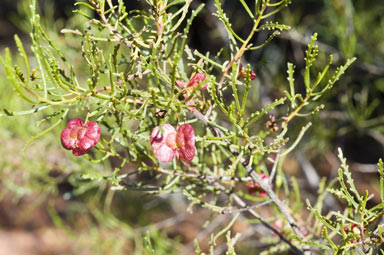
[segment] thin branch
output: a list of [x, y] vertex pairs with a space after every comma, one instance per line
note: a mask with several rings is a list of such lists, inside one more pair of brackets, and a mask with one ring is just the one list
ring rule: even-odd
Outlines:
[[100, 8], [99, 4], [97, 3], [93, 0], [89, 0], [89, 1], [93, 6], [96, 10], [96, 11], [99, 16], [101, 20], [109, 31], [111, 35], [112, 35], [121, 42], [130, 47], [132, 46], [132, 43], [128, 41], [125, 37], [120, 34], [119, 33], [116, 28], [111, 25], [108, 21], [103, 12]]
[[277, 152], [276, 156], [274, 160], [273, 166], [270, 174], [269, 183], [270, 184], [272, 183], [276, 173], [278, 164], [280, 159], [280, 147]]
[[231, 181], [244, 182], [248, 182], [252, 181], [252, 177], [245, 177], [241, 178], [241, 177], [221, 176], [220, 176], [200, 175], [188, 173], [182, 173], [168, 170], [161, 168], [154, 168], [153, 170], [164, 174], [181, 177], [188, 178], [198, 179], [207, 181], [208, 183], [212, 183], [216, 181]]
[[270, 0], [267, 0], [260, 11], [258, 18], [255, 21], [252, 29], [247, 38], [244, 42], [239, 50], [238, 50], [233, 58], [225, 68], [224, 70], [218, 86], [220, 89], [222, 86], [226, 75], [229, 70], [233, 65], [244, 53], [248, 45], [248, 44], [253, 37], [262, 19], [262, 16], [268, 5], [269, 1]]
[[187, 214], [186, 212], [184, 213], [175, 215], [159, 222], [135, 229], [135, 231], [137, 231], [141, 233], [144, 233], [152, 228], [153, 228], [158, 230], [163, 228], [167, 228], [180, 222], [186, 219]]
[[306, 157], [302, 151], [298, 156], [298, 160], [304, 174], [308, 182], [312, 189], [317, 189], [319, 184], [320, 184], [320, 178], [316, 170], [311, 163]]
[[[247, 169], [249, 172], [251, 176], [261, 187], [267, 193], [270, 198], [275, 204], [286, 219], [297, 236], [304, 241], [305, 241], [305, 237], [301, 230], [294, 219], [289, 212], [288, 208], [286, 206], [276, 195], [268, 183], [265, 183], [257, 173], [252, 169]], [[307, 245], [303, 245], [304, 254], [309, 255], [310, 253], [309, 246]]]
[[[207, 238], [207, 236], [211, 234], [214, 230], [218, 226], [223, 223], [224, 220], [228, 218], [228, 215], [220, 215], [216, 217], [210, 222], [210, 224], [201, 231], [199, 232], [195, 238], [198, 242]], [[187, 246], [187, 250], [188, 252], [192, 252], [194, 245], [194, 240], [192, 240]]]
[[[274, 202], [288, 222], [297, 236], [304, 241], [305, 241], [304, 235], [289, 212], [288, 208], [286, 206], [276, 195], [269, 184], [264, 182], [254, 170], [252, 165], [244, 157], [240, 158], [240, 162], [243, 166], [248, 172], [253, 180], [257, 182], [261, 187], [266, 192], [273, 202]], [[195, 109], [194, 114], [200, 120], [214, 131], [215, 135], [220, 136], [224, 136], [220, 129], [210, 126], [206, 117]], [[308, 255], [311, 254], [308, 245], [303, 245], [304, 255]], [[239, 153], [233, 148], [229, 147], [230, 152], [237, 157]], [[242, 207], [245, 207], [245, 202], [244, 204]]]
[[[263, 226], [270, 230], [278, 236], [281, 240], [289, 245], [293, 251], [294, 251], [298, 254], [306, 254], [293, 244], [287, 239], [276, 229], [263, 219], [253, 208], [249, 208], [245, 202], [237, 195], [234, 193], [232, 193], [231, 196], [237, 204], [239, 206], [243, 208], [247, 208], [245, 211], [249, 212], [252, 215], [258, 220], [260, 221]], [[218, 183], [216, 183], [216, 186], [225, 191], [225, 187]]]
[[[291, 30], [285, 32], [280, 35], [279, 38], [295, 42], [304, 46], [305, 45], [306, 46], [309, 42], [310, 44], [310, 37], [303, 36], [295, 30], [291, 28]], [[384, 75], [384, 66], [377, 65], [369, 63], [364, 62], [357, 60], [356, 63], [361, 69], [369, 73], [380, 76]], [[322, 42], [317, 41], [317, 44], [321, 50], [327, 53], [331, 53], [336, 61], [340, 59], [342, 57], [342, 53], [335, 48]]]

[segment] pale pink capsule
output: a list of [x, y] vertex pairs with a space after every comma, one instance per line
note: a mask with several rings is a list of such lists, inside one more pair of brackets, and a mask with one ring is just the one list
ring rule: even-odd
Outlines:
[[156, 126], [153, 130], [151, 134], [150, 139], [151, 144], [154, 151], [154, 154], [157, 159], [162, 162], [169, 162], [173, 159], [176, 152], [176, 131], [172, 125], [168, 124], [164, 124], [160, 129], [160, 126]]
[[187, 162], [191, 162], [194, 157], [195, 151], [195, 137], [193, 127], [189, 124], [185, 124], [179, 127], [177, 131], [169, 124], [165, 124], [161, 127], [157, 126], [153, 129], [151, 133], [150, 140], [155, 156], [159, 161], [164, 162], [171, 162], [175, 155]]

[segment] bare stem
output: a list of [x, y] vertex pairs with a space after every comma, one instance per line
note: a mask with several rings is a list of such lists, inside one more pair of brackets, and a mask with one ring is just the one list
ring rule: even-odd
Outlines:
[[164, 174], [181, 177], [186, 178], [190, 178], [204, 180], [210, 183], [212, 183], [216, 181], [228, 181], [247, 182], [252, 181], [252, 177], [242, 177], [244, 178], [225, 176], [216, 176], [204, 175], [200, 175], [188, 173], [182, 173], [168, 170], [161, 168], [156, 168], [152, 170], [154, 170], [163, 174]]
[[[278, 236], [284, 242], [288, 244], [291, 248], [293, 250], [298, 254], [305, 254], [299, 248], [294, 245], [287, 239], [276, 229], [263, 219], [253, 208], [249, 208], [245, 202], [237, 195], [234, 193], [232, 193], [231, 196], [233, 198], [237, 205], [243, 208], [247, 208], [246, 211], [248, 212], [261, 222], [261, 224]], [[218, 183], [216, 183], [216, 186], [225, 191], [225, 187]]]

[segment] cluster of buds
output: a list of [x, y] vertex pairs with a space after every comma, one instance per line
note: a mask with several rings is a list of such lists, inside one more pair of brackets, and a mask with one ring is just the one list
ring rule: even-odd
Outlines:
[[[353, 223], [348, 226], [344, 226], [344, 230], [348, 236], [348, 233], [353, 233], [355, 235], [359, 236], [358, 238], [353, 241], [356, 242], [360, 242], [362, 239], [362, 232], [359, 226], [359, 225]], [[367, 229], [363, 229], [365, 230], [363, 232], [366, 233]]]
[[61, 142], [64, 148], [68, 150], [72, 150], [73, 155], [78, 156], [82, 155], [86, 153], [93, 147], [96, 145], [100, 138], [100, 128], [98, 124], [94, 122], [88, 122], [83, 124], [82, 120], [77, 118], [72, 120], [68, 122], [67, 127], [62, 131], [61, 136]]
[[[244, 80], [247, 76], [247, 70], [245, 69], [241, 69], [238, 74], [238, 78], [244, 78]], [[249, 76], [250, 74], [250, 80], [252, 80], [256, 79], [256, 74], [255, 72], [251, 70]]]
[[[188, 82], [184, 82], [182, 81], [176, 80], [175, 84], [180, 87], [183, 88], [184, 93], [184, 97], [185, 99], [189, 98], [191, 94], [195, 87], [199, 86], [199, 82], [204, 81], [206, 77], [206, 74], [204, 73], [196, 73]], [[194, 99], [191, 99], [186, 102], [186, 105], [195, 105], [195, 103], [196, 103]], [[204, 83], [200, 89], [201, 90], [205, 90], [207, 87], [207, 83]], [[188, 110], [192, 112], [194, 111], [194, 108], [193, 107], [189, 107]]]
[[[263, 188], [257, 182], [253, 181], [252, 181], [248, 183], [248, 190], [249, 194], [254, 195], [257, 193], [258, 193], [258, 197], [262, 198], [266, 196], [267, 196], [267, 194]], [[266, 175], [262, 173], [258, 173], [259, 177], [261, 178], [264, 183], [268, 185], [270, 179], [269, 176]], [[272, 188], [272, 185], [271, 186]]]
[[271, 132], [277, 132], [279, 128], [278, 129], [278, 125], [274, 115], [270, 114], [269, 116], [269, 120], [267, 121], [265, 125], [267, 129], [268, 128]]
[[189, 124], [185, 124], [178, 127], [177, 132], [171, 124], [165, 124], [161, 126], [156, 126], [153, 130], [150, 137], [150, 142], [152, 146], [155, 156], [159, 161], [164, 162], [171, 162], [175, 155], [180, 158], [187, 162], [191, 162], [193, 160], [195, 153], [195, 136], [193, 127]]

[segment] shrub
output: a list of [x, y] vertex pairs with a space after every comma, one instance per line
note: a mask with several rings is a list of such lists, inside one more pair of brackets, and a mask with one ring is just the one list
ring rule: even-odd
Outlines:
[[[10, 49], [6, 49], [1, 61], [16, 93], [29, 103], [29, 109], [19, 112], [4, 109], [4, 114], [11, 116], [45, 113], [38, 123], [50, 123], [49, 127], [32, 138], [27, 144], [54, 130], [62, 130], [61, 140], [64, 148], [96, 165], [111, 160], [118, 166], [101, 172], [83, 168], [82, 180], [95, 183], [107, 181], [111, 191], [135, 190], [152, 194], [182, 193], [190, 202], [190, 207], [197, 205], [212, 211], [215, 218], [224, 213], [233, 219], [219, 231], [211, 236], [209, 251], [213, 255], [217, 240], [225, 234], [228, 254], [236, 254], [235, 245], [241, 236], [231, 234], [231, 229], [243, 213], [271, 232], [263, 234], [261, 242], [277, 244], [264, 250], [263, 254], [289, 251], [299, 254], [324, 253], [349, 254], [378, 252], [383, 236], [381, 226], [376, 224], [382, 215], [383, 200], [373, 208], [367, 208], [368, 193], [361, 195], [357, 192], [344, 158], [340, 152], [339, 156], [342, 163], [338, 178], [340, 187], [334, 188], [334, 180], [327, 185], [325, 179], [320, 183], [318, 198], [313, 206], [307, 201], [308, 211], [303, 208], [299, 185], [294, 178], [287, 178], [281, 167], [283, 160], [300, 142], [311, 125], [307, 118], [325, 108], [319, 101], [335, 84], [356, 58], [348, 59], [333, 71], [333, 56], [329, 57], [324, 67], [319, 69], [318, 58], [317, 34], [312, 35], [305, 54], [305, 65], [302, 89], [295, 81], [295, 67], [293, 63], [287, 63], [287, 80], [284, 92], [276, 97], [263, 96], [269, 103], [258, 100], [257, 94], [261, 86], [268, 86], [245, 60], [245, 54], [268, 47], [272, 39], [291, 27], [270, 19], [289, 5], [289, 0], [276, 1], [264, 0], [250, 4], [242, 0], [238, 1], [252, 24], [246, 36], [240, 35], [219, 0], [214, 1], [215, 10], [212, 14], [216, 26], [225, 31], [226, 45], [215, 53], [201, 52], [190, 45], [190, 28], [195, 18], [208, 8], [203, 4], [192, 7], [192, 1], [158, 1], [147, 0], [145, 8], [129, 11], [123, 1], [90, 0], [86, 2], [77, 2], [75, 12], [84, 17], [82, 26], [60, 30], [67, 37], [75, 37], [80, 50], [76, 60], [67, 58], [64, 46], [49, 37], [40, 23], [35, 1], [31, 2], [30, 14], [32, 58], [28, 56], [21, 40], [15, 35], [16, 45], [24, 63], [13, 65]], [[327, 191], [348, 202], [345, 212], [333, 212], [322, 217], [322, 207]], [[150, 173], [156, 176], [156, 181], [128, 181], [130, 176]], [[268, 36], [261, 44], [255, 45], [255, 35], [267, 31]], [[146, 235], [147, 254], [156, 254], [156, 247], [152, 247], [151, 238]], [[383, 194], [383, 176], [382, 163], [379, 163], [380, 189]], [[298, 128], [293, 123], [298, 117], [308, 122]], [[195, 246], [197, 254], [203, 254], [196, 240]], [[129, 173], [122, 172], [129, 164]], [[250, 193], [244, 192], [249, 187]]]

